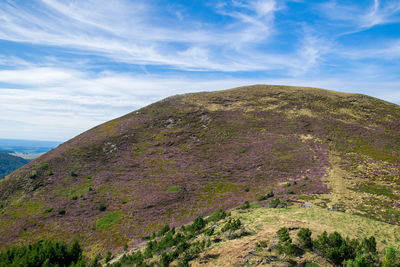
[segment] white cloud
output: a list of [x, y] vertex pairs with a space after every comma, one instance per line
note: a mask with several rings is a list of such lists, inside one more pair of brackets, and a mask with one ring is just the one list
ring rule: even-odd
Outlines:
[[[176, 69], [233, 71], [244, 70], [265, 69], [264, 65], [257, 61], [257, 51], [253, 50], [255, 63], [251, 66], [243, 62], [251, 59], [244, 57], [239, 48], [246, 50], [251, 49], [253, 45], [266, 40], [273, 28], [274, 14], [278, 9], [274, 0], [242, 1], [232, 1], [236, 9], [233, 13], [220, 12], [235, 19], [231, 24], [222, 27], [208, 22], [194, 21], [189, 18], [184, 22], [174, 21], [167, 17], [163, 17], [158, 20], [152, 19], [162, 13], [162, 7], [157, 7], [148, 1], [97, 1], [89, 0], [76, 2], [49, 0], [31, 3], [26, 6], [17, 6], [9, 2], [0, 3], [0, 39], [12, 41], [54, 46], [82, 50], [95, 55], [105, 56], [118, 61], [137, 64], [166, 65]], [[207, 60], [198, 60], [199, 56]], [[225, 51], [222, 55], [219, 50]]]

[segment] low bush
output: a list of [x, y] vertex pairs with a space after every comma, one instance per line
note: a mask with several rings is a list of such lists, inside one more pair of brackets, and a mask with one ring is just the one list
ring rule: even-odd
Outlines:
[[308, 249], [312, 248], [312, 241], [311, 237], [312, 233], [308, 228], [301, 228], [299, 232], [297, 233], [298, 239], [298, 243], [300, 248], [304, 249]]
[[102, 203], [100, 203], [98, 207], [98, 210], [101, 211], [105, 211], [106, 210], [106, 206]]
[[221, 231], [223, 232], [230, 231], [234, 231], [240, 229], [242, 225], [242, 221], [241, 223], [240, 219], [229, 219], [227, 223], [222, 227]]
[[227, 214], [224, 209], [219, 209], [215, 211], [207, 218], [208, 223], [209, 222], [216, 222], [227, 217]]
[[250, 203], [247, 201], [245, 201], [244, 204], [243, 204], [238, 208], [241, 209], [246, 209], [250, 208]]

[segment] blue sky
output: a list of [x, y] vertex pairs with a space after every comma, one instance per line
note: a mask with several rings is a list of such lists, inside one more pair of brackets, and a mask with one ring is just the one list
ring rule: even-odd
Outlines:
[[363, 1], [239, 0], [224, 1], [186, 0], [163, 1], [159, 0], [132, 1], [124, 0], [40, 0], [36, 1], [2, 0], [0, 4], [0, 138], [11, 138], [64, 141], [98, 124], [122, 115], [168, 96], [183, 93], [224, 89], [251, 84], [279, 84], [317, 87], [339, 91], [366, 94], [399, 104], [400, 100], [400, 0], [367, 0]]

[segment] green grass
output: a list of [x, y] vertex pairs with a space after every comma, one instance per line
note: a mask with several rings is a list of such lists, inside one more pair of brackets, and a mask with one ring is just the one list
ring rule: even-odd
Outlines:
[[97, 228], [102, 229], [107, 228], [118, 222], [122, 215], [122, 211], [111, 211], [113, 212], [109, 212], [104, 216], [97, 220], [96, 225]]
[[359, 189], [359, 191], [366, 193], [385, 196], [392, 198], [397, 198], [397, 197], [391, 190], [387, 189], [375, 184], [371, 183], [366, 183], [368, 184], [362, 184]]
[[173, 186], [169, 187], [167, 191], [169, 192], [167, 193], [173, 193], [178, 192], [180, 188], [178, 187], [180, 186]]

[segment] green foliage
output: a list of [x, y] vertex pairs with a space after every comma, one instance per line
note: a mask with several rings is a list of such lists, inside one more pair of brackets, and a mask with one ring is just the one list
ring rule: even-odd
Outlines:
[[216, 230], [212, 227], [208, 229], [203, 233], [208, 236], [212, 236], [214, 234], [214, 230]]
[[284, 243], [288, 242], [291, 243], [292, 241], [290, 237], [288, 229], [285, 227], [282, 228], [277, 231], [277, 233], [279, 240], [280, 243]]
[[250, 190], [247, 186], [244, 190], [245, 192], [249, 192]]
[[224, 209], [219, 209], [215, 211], [207, 218], [208, 223], [209, 222], [216, 222], [227, 217], [227, 214]]
[[162, 236], [170, 230], [170, 226], [167, 224], [165, 225], [164, 226], [158, 233], [157, 236]]
[[289, 190], [285, 193], [290, 194], [295, 194], [295, 192], [293, 190]]
[[65, 213], [66, 213], [64, 209], [62, 209], [58, 211], [58, 214], [61, 215], [65, 215]]
[[107, 250], [104, 258], [104, 260], [107, 264], [111, 259], [112, 255], [110, 250]]
[[357, 249], [359, 245], [357, 240], [353, 240], [345, 239], [337, 232], [332, 233], [328, 236], [326, 232], [322, 233], [314, 242], [314, 248], [323, 256], [331, 261], [336, 264], [341, 264], [345, 260], [354, 258], [356, 255]]
[[282, 187], [286, 187], [284, 188], [289, 187], [291, 186], [291, 183], [287, 183]]
[[242, 225], [242, 221], [241, 223], [240, 219], [229, 219], [227, 223], [222, 227], [221, 231], [223, 232], [230, 231], [234, 231], [240, 229]]
[[357, 253], [356, 258], [352, 260], [353, 259], [348, 260], [346, 263], [346, 267], [372, 267], [372, 263], [371, 265], [367, 260], [366, 255], [364, 254]]
[[168, 193], [174, 193], [179, 191], [179, 186], [172, 186], [168, 188]]
[[382, 267], [392, 267], [399, 266], [400, 263], [396, 247], [390, 246], [386, 249], [385, 254], [382, 260]]
[[102, 203], [100, 203], [98, 207], [98, 210], [101, 211], [105, 211], [106, 210], [106, 206]]
[[288, 229], [285, 226], [277, 231], [277, 233], [279, 240], [277, 247], [278, 252], [281, 253], [285, 253], [286, 255], [293, 256], [299, 254], [299, 248], [295, 245], [292, 242]]
[[263, 196], [261, 196], [256, 200], [261, 201], [262, 201], [267, 199], [273, 197], [274, 195], [273, 191], [270, 191], [267, 195]]
[[239, 149], [238, 153], [239, 151], [239, 154], [242, 154], [246, 152], [248, 150], [246, 148], [243, 148]]
[[238, 208], [241, 209], [246, 209], [250, 208], [250, 203], [247, 201], [245, 201], [244, 204], [243, 204]]
[[207, 223], [206, 220], [204, 220], [202, 216], [200, 216], [196, 218], [192, 224], [192, 225], [189, 226], [189, 230], [192, 232], [196, 232], [199, 231], [205, 227]]
[[111, 226], [117, 222], [121, 217], [122, 215], [122, 211], [112, 211], [114, 212], [109, 212], [104, 216], [99, 219], [96, 223], [96, 227], [100, 229], [107, 228]]
[[78, 176], [73, 170], [70, 172], [70, 176], [73, 177], [77, 177]]
[[164, 253], [161, 255], [160, 266], [164, 267], [168, 267], [171, 262], [173, 261], [173, 259], [169, 253]]
[[264, 248], [268, 247], [268, 242], [264, 240], [262, 240], [256, 243], [256, 247], [263, 248]]
[[278, 205], [283, 204], [285, 203], [283, 202], [281, 202], [279, 198], [278, 198], [271, 200], [269, 203], [269, 204], [272, 208], [276, 208]]
[[299, 232], [297, 233], [299, 246], [300, 248], [304, 249], [308, 248], [312, 248], [312, 241], [311, 237], [312, 233], [308, 228], [301, 228]]
[[0, 266], [8, 266], [12, 267], [23, 266], [85, 266], [85, 260], [82, 255], [82, 249], [77, 241], [73, 242], [70, 248], [63, 242], [44, 241], [42, 240], [30, 245], [12, 248], [0, 254]]
[[49, 208], [45, 210], [45, 213], [49, 213], [53, 211], [53, 208]]

